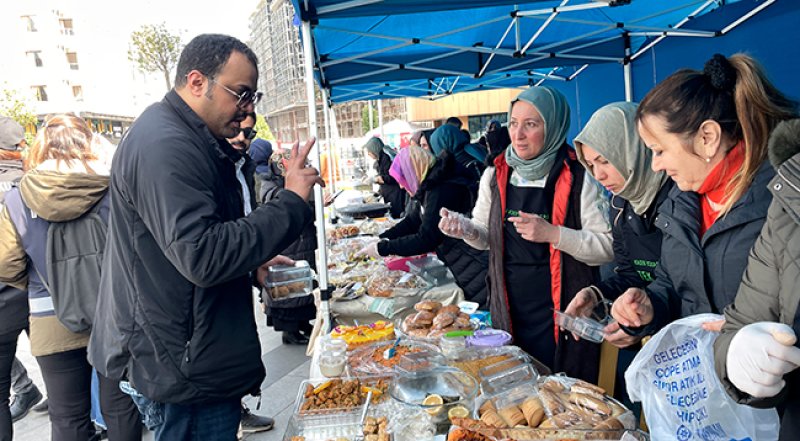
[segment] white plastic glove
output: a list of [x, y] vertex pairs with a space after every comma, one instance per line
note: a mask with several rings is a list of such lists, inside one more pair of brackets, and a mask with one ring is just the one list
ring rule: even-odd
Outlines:
[[727, 373], [730, 380], [738, 389], [754, 397], [761, 398], [774, 397], [785, 387], [784, 375], [794, 370], [800, 366], [800, 348], [793, 346], [797, 338], [792, 328], [784, 324], [772, 322], [759, 322], [745, 326], [737, 332], [731, 341], [727, 356]]
[[381, 241], [375, 241], [370, 243], [365, 246], [355, 254], [355, 257], [370, 257], [374, 259], [380, 259], [381, 257], [378, 251], [378, 243]]
[[440, 214], [441, 218], [439, 224], [439, 229], [447, 236], [459, 239], [475, 240], [478, 239], [478, 231], [472, 220], [461, 214], [442, 207], [440, 210]]

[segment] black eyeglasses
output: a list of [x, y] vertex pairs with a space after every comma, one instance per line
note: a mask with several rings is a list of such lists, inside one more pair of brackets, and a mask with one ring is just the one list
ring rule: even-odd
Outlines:
[[244, 137], [249, 140], [253, 140], [256, 136], [258, 131], [253, 128], [250, 127], [240, 128], [241, 133], [243, 133]]
[[226, 91], [238, 99], [236, 104], [238, 108], [243, 108], [250, 104], [256, 105], [261, 99], [264, 93], [256, 91], [252, 91], [248, 89], [240, 93], [238, 93], [222, 84], [216, 81], [214, 78], [208, 77], [210, 81], [218, 85]]

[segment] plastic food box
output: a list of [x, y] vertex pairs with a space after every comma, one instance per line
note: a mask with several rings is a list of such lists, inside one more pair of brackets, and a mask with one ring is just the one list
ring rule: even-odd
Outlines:
[[454, 277], [447, 266], [440, 260], [437, 257], [429, 255], [422, 259], [407, 262], [408, 271], [418, 275], [434, 286], [440, 286], [445, 284], [454, 282]]
[[[526, 384], [533, 384], [538, 380], [539, 376], [535, 369], [529, 364], [519, 364], [513, 365], [509, 364], [507, 368], [482, 379], [480, 386], [482, 394], [491, 396], [499, 394], [504, 391], [512, 389], [517, 385]], [[483, 372], [485, 368], [478, 373]]]
[[555, 315], [555, 321], [556, 325], [575, 334], [581, 338], [596, 343], [602, 343], [605, 336], [604, 330], [605, 326], [601, 323], [592, 319], [584, 317], [578, 317], [567, 314], [560, 311], [554, 311]]
[[[386, 401], [389, 395], [388, 390], [391, 380], [391, 376], [368, 376], [355, 378], [348, 377], [325, 380], [306, 380], [301, 383], [295, 403], [294, 415], [304, 418], [324, 415], [358, 413], [363, 409], [367, 394], [372, 389], [373, 395], [370, 405], [370, 409], [375, 408]], [[305, 405], [308, 400], [312, 400], [316, 397], [322, 397], [332, 399], [324, 405]], [[318, 391], [311, 396], [307, 396], [309, 389]], [[344, 383], [348, 383], [346, 388]]]
[[295, 265], [275, 265], [268, 268], [266, 279], [267, 284], [273, 284], [300, 280], [311, 279], [313, 278], [312, 272], [308, 262], [306, 261], [302, 260], [300, 261], [296, 261]]

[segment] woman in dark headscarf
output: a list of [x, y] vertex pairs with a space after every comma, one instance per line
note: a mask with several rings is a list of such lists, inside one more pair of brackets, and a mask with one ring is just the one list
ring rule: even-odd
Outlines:
[[489, 152], [485, 162], [487, 166], [492, 166], [496, 158], [505, 152], [506, 148], [511, 144], [511, 140], [508, 129], [507, 127], [500, 126], [499, 128], [487, 132], [485, 136]]
[[415, 132], [411, 139], [411, 145], [415, 145], [420, 147], [427, 151], [432, 153], [430, 142], [431, 136], [434, 130], [432, 129], [427, 129]]
[[389, 172], [392, 162], [392, 156], [387, 152], [387, 148], [381, 140], [376, 137], [372, 137], [364, 146], [368, 154], [375, 162], [374, 166], [377, 174], [372, 182], [379, 184], [379, 192], [386, 203], [390, 204], [390, 213], [393, 218], [399, 218], [403, 216], [405, 205], [405, 193], [400, 187], [395, 179], [391, 176]]

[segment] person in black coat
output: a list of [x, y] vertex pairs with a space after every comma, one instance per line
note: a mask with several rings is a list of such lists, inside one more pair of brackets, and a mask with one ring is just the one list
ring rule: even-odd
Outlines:
[[[287, 344], [307, 344], [312, 328], [310, 321], [316, 317], [316, 308], [313, 301], [313, 296], [294, 297], [281, 300], [277, 302], [269, 298], [265, 290], [262, 295], [266, 305], [265, 311], [268, 326], [272, 326], [274, 330], [282, 332], [282, 343]], [[255, 165], [255, 177], [259, 180], [260, 196], [259, 204], [265, 204], [278, 197], [279, 193], [284, 191], [286, 165], [289, 158], [289, 151], [278, 149], [274, 151], [270, 148], [271, 156], [265, 156], [267, 146], [261, 143], [254, 143], [253, 152], [258, 160]], [[316, 268], [316, 259], [315, 254], [317, 246], [316, 230], [313, 222], [306, 225], [297, 240], [283, 250], [281, 254], [294, 260], [306, 260], [312, 268]], [[313, 194], [308, 203], [309, 207], [314, 210]]]
[[477, 303], [485, 309], [487, 295], [485, 279], [488, 262], [488, 253], [474, 249], [463, 242], [446, 236], [439, 230], [440, 210], [444, 208], [461, 213], [469, 213], [474, 205], [469, 188], [469, 180], [458, 172], [454, 158], [446, 153], [436, 158], [416, 145], [401, 150], [392, 165], [390, 173], [409, 194], [420, 202], [418, 210], [409, 214], [396, 226], [380, 235], [381, 240], [366, 246], [360, 253], [375, 258], [392, 255], [411, 256], [435, 251], [437, 255], [452, 271], [457, 283], [464, 291], [466, 299]]
[[389, 172], [392, 162], [392, 157], [387, 152], [388, 149], [379, 138], [373, 136], [364, 146], [368, 154], [375, 162], [375, 167], [377, 174], [374, 178], [374, 183], [379, 184], [379, 192], [385, 203], [390, 204], [390, 213], [393, 218], [398, 219], [402, 217], [406, 203], [406, 199], [405, 194], [396, 181]]

